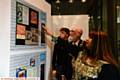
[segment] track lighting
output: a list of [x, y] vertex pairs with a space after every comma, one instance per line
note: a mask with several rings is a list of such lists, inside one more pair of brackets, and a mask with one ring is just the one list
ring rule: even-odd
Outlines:
[[83, 3], [87, 1], [86, 0], [82, 0]]
[[56, 3], [60, 3], [60, 0], [57, 0]]
[[69, 0], [69, 3], [73, 3], [73, 0]]

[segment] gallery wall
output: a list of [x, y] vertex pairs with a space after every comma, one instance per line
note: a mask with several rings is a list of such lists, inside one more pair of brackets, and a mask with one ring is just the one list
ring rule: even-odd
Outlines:
[[[41, 33], [39, 36], [39, 43], [36, 45], [16, 44], [16, 29], [17, 31], [16, 24], [17, 26], [16, 19], [16, 1], [17, 1], [24, 4], [24, 5], [29, 7], [38, 11], [38, 12], [41, 11], [45, 12], [47, 16], [46, 17], [46, 25], [49, 26], [51, 25], [51, 9], [50, 5], [43, 0], [5, 0], [0, 3], [0, 10], [4, 12], [0, 13], [0, 26], [3, 26], [1, 27], [0, 28], [0, 38], [1, 36], [0, 43], [0, 49], [1, 53], [3, 53], [0, 57], [0, 64], [2, 64], [1, 68], [0, 69], [0, 77], [7, 77], [11, 76], [12, 77], [16, 77], [16, 69], [19, 69], [21, 67], [26, 66], [26, 68], [30, 70], [31, 69], [31, 71], [36, 69], [32, 69], [33, 68], [38, 67], [40, 70], [40, 64], [42, 64], [43, 62], [41, 63], [40, 55], [43, 53], [45, 53], [46, 57], [45, 56], [45, 61], [44, 63], [46, 64], [45, 67], [45, 80], [48, 80], [49, 73], [50, 67], [51, 56], [50, 52], [51, 52], [50, 48], [46, 43], [42, 45], [40, 41], [41, 39]], [[34, 66], [30, 67], [30, 63], [31, 57], [35, 59], [32, 60], [35, 60], [35, 67]], [[34, 76], [29, 76], [31, 77], [37, 77], [41, 75], [39, 74], [36, 76], [36, 74], [30, 74]], [[37, 28], [40, 30], [41, 32], [41, 28]], [[22, 39], [24, 39], [23, 36]], [[39, 27], [41, 27], [40, 25]], [[30, 75], [29, 73], [28, 75]]]
[[88, 39], [88, 34], [89, 30], [88, 23], [89, 19], [88, 15], [61, 15], [57, 16], [52, 16], [53, 26], [54, 34], [57, 35], [59, 34], [59, 29], [62, 27], [66, 27], [70, 29], [71, 29], [71, 28], [76, 26], [81, 28], [82, 30], [83, 28], [83, 33], [82, 38], [84, 41], [87, 37]]

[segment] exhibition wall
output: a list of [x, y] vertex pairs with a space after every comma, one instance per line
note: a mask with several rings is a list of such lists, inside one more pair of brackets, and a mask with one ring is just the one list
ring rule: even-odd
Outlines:
[[62, 27], [66, 27], [70, 29], [71, 29], [71, 28], [76, 26], [81, 28], [82, 30], [83, 28], [83, 33], [82, 38], [84, 41], [87, 37], [88, 38], [89, 27], [88, 23], [89, 19], [88, 15], [61, 15], [57, 16], [52, 16], [53, 25], [52, 23], [53, 27], [52, 31], [53, 30], [54, 30], [54, 34], [57, 35], [59, 34], [59, 29]]
[[[42, 24], [49, 26], [51, 26], [51, 6], [43, 0], [5, 0], [0, 3], [1, 11], [3, 11], [0, 15], [0, 22], [3, 22], [1, 23], [0, 24], [0, 32], [1, 36], [0, 47], [0, 51], [3, 53], [1, 57], [0, 58], [1, 61], [0, 64], [2, 64], [1, 68], [0, 69], [0, 77], [22, 77], [20, 76], [27, 77], [40, 77], [41, 80], [48, 80], [49, 72], [50, 71], [51, 51], [50, 47], [48, 47], [47, 43], [44, 38], [45, 38], [45, 36], [42, 31], [42, 27], [41, 29]], [[43, 58], [42, 56], [41, 58], [41, 54], [44, 54]], [[44, 72], [43, 70], [44, 68]]]

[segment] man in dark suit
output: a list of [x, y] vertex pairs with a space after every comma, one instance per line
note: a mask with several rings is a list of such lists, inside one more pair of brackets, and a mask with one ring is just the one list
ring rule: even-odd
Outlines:
[[83, 30], [79, 27], [72, 27], [71, 32], [70, 30], [70, 35], [69, 39], [70, 41], [68, 51], [69, 49], [68, 53], [69, 51], [69, 59], [68, 57], [69, 61], [68, 59], [69, 63], [68, 61], [69, 68], [68, 66], [69, 70], [68, 68], [69, 71], [66, 73], [69, 73], [69, 78], [70, 76], [69, 80], [73, 79], [72, 78], [73, 69], [72, 64], [72, 59], [76, 59], [78, 55], [79, 52], [84, 50], [85, 46], [85, 42], [81, 39], [82, 33], [83, 35]]

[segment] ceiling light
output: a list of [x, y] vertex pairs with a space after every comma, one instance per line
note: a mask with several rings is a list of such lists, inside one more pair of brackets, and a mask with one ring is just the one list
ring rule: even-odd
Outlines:
[[118, 6], [116, 6], [118, 10], [120, 7], [120, 6], [116, 5]]
[[82, 0], [82, 2], [86, 2], [86, 0]]
[[73, 3], [73, 0], [69, 0], [69, 3]]
[[59, 11], [58, 19], [59, 18], [61, 18], [61, 15]]
[[60, 0], [57, 0], [56, 3], [60, 3]]

